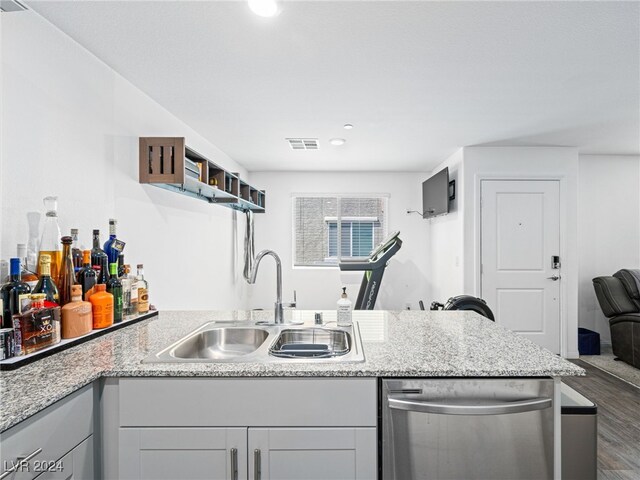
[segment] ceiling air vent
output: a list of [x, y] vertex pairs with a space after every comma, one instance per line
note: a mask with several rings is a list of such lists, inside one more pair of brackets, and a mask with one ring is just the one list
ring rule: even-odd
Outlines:
[[16, 0], [0, 0], [0, 11], [5, 12], [14, 12], [26, 10], [28, 9], [25, 6]]
[[292, 150], [319, 150], [318, 138], [286, 138]]

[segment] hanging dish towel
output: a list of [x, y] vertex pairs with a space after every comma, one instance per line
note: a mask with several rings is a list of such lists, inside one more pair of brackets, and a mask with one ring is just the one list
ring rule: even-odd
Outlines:
[[245, 210], [246, 221], [246, 225], [244, 245], [244, 270], [243, 274], [246, 281], [249, 282], [255, 257], [254, 238], [253, 211]]

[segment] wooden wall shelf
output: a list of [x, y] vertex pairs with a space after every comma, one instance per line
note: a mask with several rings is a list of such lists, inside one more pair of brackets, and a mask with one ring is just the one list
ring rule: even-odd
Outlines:
[[259, 190], [240, 179], [238, 173], [230, 172], [200, 154], [186, 145], [184, 137], [139, 137], [139, 182], [156, 186], [212, 203], [219, 204], [241, 211], [249, 210], [258, 213], [265, 213], [265, 190]]

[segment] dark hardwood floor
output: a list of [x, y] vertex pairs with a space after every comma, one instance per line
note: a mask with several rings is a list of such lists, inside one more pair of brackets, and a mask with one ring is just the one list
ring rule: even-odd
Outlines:
[[609, 480], [640, 480], [640, 389], [580, 360], [572, 361], [587, 371], [587, 377], [564, 377], [563, 382], [576, 390], [592, 401], [596, 403], [598, 408], [598, 479]]

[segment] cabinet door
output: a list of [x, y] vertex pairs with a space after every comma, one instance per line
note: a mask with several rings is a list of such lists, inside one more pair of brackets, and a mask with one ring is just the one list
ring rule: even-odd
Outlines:
[[241, 480], [246, 479], [246, 428], [121, 428], [119, 434], [119, 479], [152, 480]]
[[93, 436], [90, 436], [82, 442], [60, 460], [51, 464], [49, 471], [46, 471], [39, 475], [35, 480], [86, 480], [96, 478], [94, 467], [94, 455]]
[[376, 428], [249, 428], [249, 480], [375, 480], [377, 476], [377, 445]]

